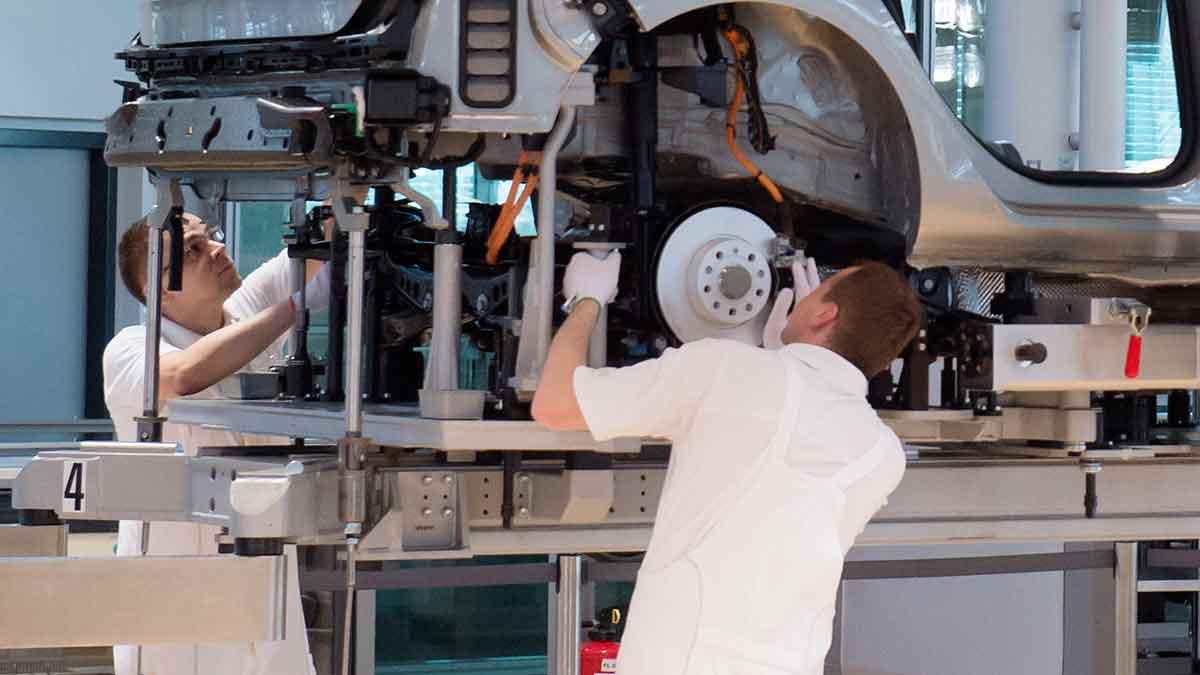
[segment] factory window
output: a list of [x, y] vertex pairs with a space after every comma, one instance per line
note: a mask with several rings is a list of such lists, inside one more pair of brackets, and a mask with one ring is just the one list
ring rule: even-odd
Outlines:
[[[1172, 39], [1173, 0], [1122, 0], [1118, 2], [1085, 2], [1086, 16], [1074, 11], [1079, 3], [1063, 0], [1043, 2], [966, 0], [928, 0], [918, 8], [930, 7], [926, 69], [936, 89], [955, 115], [1000, 159], [1047, 179], [1065, 172], [1108, 172], [1124, 174], [1154, 174], [1168, 169], [1180, 153], [1183, 141], [1180, 87], [1175, 68], [1178, 47]], [[1089, 32], [1104, 39], [1088, 41]]]

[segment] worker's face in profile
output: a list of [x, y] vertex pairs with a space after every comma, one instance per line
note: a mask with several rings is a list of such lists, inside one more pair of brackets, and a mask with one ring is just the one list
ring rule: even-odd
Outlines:
[[[163, 298], [164, 308], [169, 306], [174, 310], [173, 315], [178, 316], [181, 311], [187, 312], [189, 308], [208, 309], [214, 304], [222, 304], [241, 284], [241, 279], [224, 245], [210, 239], [206, 224], [193, 214], [184, 213], [184, 236], [183, 281], [181, 292], [167, 293], [168, 265], [163, 265]], [[170, 245], [170, 233], [164, 233], [164, 264]]]
[[781, 338], [784, 344], [801, 343], [827, 345], [832, 335], [838, 316], [839, 307], [828, 299], [830, 289], [844, 277], [857, 268], [847, 268], [822, 282], [814, 291], [795, 304], [784, 329]]

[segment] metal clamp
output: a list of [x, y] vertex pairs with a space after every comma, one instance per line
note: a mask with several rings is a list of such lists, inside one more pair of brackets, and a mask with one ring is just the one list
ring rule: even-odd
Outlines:
[[1133, 379], [1139, 377], [1142, 346], [1142, 336], [1148, 325], [1151, 313], [1151, 307], [1134, 300], [1122, 299], [1113, 299], [1109, 305], [1109, 315], [1115, 318], [1127, 320], [1131, 331], [1126, 354], [1124, 372], [1126, 378]]
[[805, 254], [804, 249], [804, 242], [798, 242], [794, 245], [793, 240], [786, 236], [780, 235], [772, 239], [768, 245], [768, 257], [772, 265], [779, 269], [787, 269], [798, 259], [803, 259]]
[[1135, 300], [1120, 298], [1115, 298], [1110, 301], [1108, 310], [1111, 317], [1127, 321], [1133, 334], [1140, 336], [1148, 326], [1152, 310], [1149, 306]]

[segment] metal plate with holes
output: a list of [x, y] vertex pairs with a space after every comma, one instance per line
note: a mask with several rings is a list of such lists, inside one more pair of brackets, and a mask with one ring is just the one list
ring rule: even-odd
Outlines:
[[398, 499], [402, 516], [401, 544], [404, 551], [440, 550], [454, 550], [462, 546], [461, 523], [463, 509], [460, 488], [462, 475], [455, 472], [420, 471], [416, 472], [399, 472], [392, 475], [389, 484], [394, 491], [390, 500], [394, 505]]
[[760, 343], [767, 315], [765, 310], [773, 292], [774, 282], [768, 258], [776, 234], [769, 225], [753, 213], [735, 207], [720, 206], [702, 209], [684, 218], [669, 234], [658, 257], [655, 280], [660, 309], [668, 326], [679, 340], [685, 342], [706, 338], [727, 338], [751, 344]]

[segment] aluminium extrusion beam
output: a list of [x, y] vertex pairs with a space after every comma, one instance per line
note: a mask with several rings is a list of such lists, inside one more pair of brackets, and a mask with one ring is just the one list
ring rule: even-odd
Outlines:
[[[1193, 489], [1200, 476], [1200, 457], [1181, 457], [1103, 461], [1096, 480], [1100, 517], [1084, 517], [1084, 475], [1079, 460], [951, 459], [911, 461], [901, 484], [859, 538], [859, 545], [924, 544], [957, 541], [1131, 541], [1194, 537], [1200, 526], [1200, 494]], [[660, 463], [618, 459], [610, 469], [566, 471], [560, 462], [533, 460], [519, 473], [514, 528], [505, 530], [501, 521], [501, 471], [498, 467], [450, 464], [376, 467], [384, 493], [370, 520], [378, 523], [363, 540], [361, 558], [377, 560], [503, 554], [539, 554], [643, 550], [647, 544], [666, 472]], [[14, 503], [19, 508], [57, 509], [65, 518], [179, 520], [229, 525], [232, 536], [285, 537], [307, 544], [328, 543], [337, 528], [332, 467], [327, 456], [257, 458], [211, 454], [199, 457], [122, 453], [44, 453], [29, 464], [17, 481]], [[82, 483], [84, 496], [78, 513], [65, 507], [63, 494], [71, 463], [89, 461]]]
[[[636, 453], [641, 447], [641, 439], [620, 439], [604, 442], [596, 442], [588, 432], [556, 432], [529, 421], [435, 420], [420, 417], [413, 407], [365, 405], [362, 434], [381, 446], [437, 449], [447, 451], [510, 450], [535, 451], [571, 451], [580, 450], [615, 453]], [[340, 407], [310, 402], [287, 402], [184, 399], [172, 400], [172, 417], [175, 422], [226, 428], [243, 432], [334, 440], [342, 436], [345, 429]]]
[[[363, 417], [363, 434], [382, 446], [437, 449], [447, 451], [510, 450], [533, 451], [589, 451], [613, 453], [637, 453], [643, 443], [640, 439], [625, 438], [597, 443], [588, 432], [555, 432], [530, 421], [484, 420], [438, 420], [420, 416], [417, 408], [395, 405], [366, 405]], [[912, 411], [880, 411], [881, 417], [906, 443], [950, 442], [993, 442], [1005, 439], [1040, 440], [1068, 443], [1094, 441], [1096, 411], [1007, 406], [999, 417], [975, 416], [969, 411], [948, 410]], [[172, 401], [172, 416], [176, 422], [228, 428], [237, 431], [295, 437], [337, 439], [345, 432], [339, 408], [327, 403], [294, 401], [207, 400], [182, 398]]]

